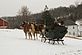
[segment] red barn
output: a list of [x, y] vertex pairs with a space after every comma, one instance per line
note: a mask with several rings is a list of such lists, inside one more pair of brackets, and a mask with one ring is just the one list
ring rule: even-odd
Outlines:
[[0, 19], [0, 29], [4, 29], [8, 27], [8, 22], [5, 20], [1, 18]]

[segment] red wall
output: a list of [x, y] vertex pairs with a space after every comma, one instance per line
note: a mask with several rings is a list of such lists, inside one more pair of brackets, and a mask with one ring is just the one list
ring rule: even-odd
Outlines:
[[8, 23], [5, 21], [1, 19], [0, 20], [0, 26], [4, 26], [2, 25], [7, 26], [8, 26]]

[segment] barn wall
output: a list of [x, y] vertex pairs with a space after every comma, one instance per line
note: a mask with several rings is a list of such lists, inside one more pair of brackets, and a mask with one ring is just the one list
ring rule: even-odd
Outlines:
[[0, 20], [0, 29], [4, 29], [7, 28], [8, 24], [9, 23], [1, 19]]

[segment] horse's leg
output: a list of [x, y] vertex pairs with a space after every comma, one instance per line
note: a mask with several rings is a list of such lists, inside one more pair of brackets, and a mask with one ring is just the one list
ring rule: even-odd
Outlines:
[[35, 41], [35, 32], [33, 32], [34, 39]]
[[32, 35], [30, 31], [30, 36], [32, 41]]
[[38, 35], [37, 37], [38, 32], [36, 30], [35, 35], [36, 33], [36, 39], [38, 39]]
[[30, 33], [28, 31], [28, 36], [30, 40]]
[[40, 33], [39, 37], [41, 37], [42, 33], [40, 31], [39, 35]]
[[37, 32], [35, 32], [36, 36], [37, 38]]
[[31, 32], [28, 32], [29, 40], [31, 36], [31, 40], [32, 39], [32, 35]]
[[25, 36], [26, 38], [24, 39], [27, 39], [27, 32], [25, 32]]
[[39, 37], [43, 36], [42, 37], [43, 39], [44, 35], [42, 31], [40, 31], [40, 33]]

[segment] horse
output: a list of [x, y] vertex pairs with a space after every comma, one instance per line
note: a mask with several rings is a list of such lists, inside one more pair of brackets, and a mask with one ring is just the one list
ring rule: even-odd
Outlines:
[[26, 39], [25, 37], [26, 40], [27, 38], [27, 32], [30, 40], [30, 37], [32, 40], [31, 28], [31, 27], [30, 23], [23, 22], [23, 24], [19, 25], [23, 27], [23, 30], [25, 34]]
[[34, 37], [36, 35], [37, 38], [37, 34], [40, 34], [39, 38], [42, 34], [43, 36], [43, 33], [45, 30], [44, 24], [36, 24], [38, 25], [34, 24], [33, 24], [35, 29], [34, 33]]
[[21, 25], [23, 28], [23, 30], [25, 34], [26, 38], [24, 39], [27, 39], [27, 32], [30, 40], [30, 36], [32, 40], [32, 33], [34, 37], [34, 41], [37, 37], [38, 39], [37, 34], [39, 33], [40, 34], [39, 38], [41, 36], [43, 32], [44, 26], [43, 24], [36, 25], [35, 23], [29, 23], [23, 22], [23, 24]]

